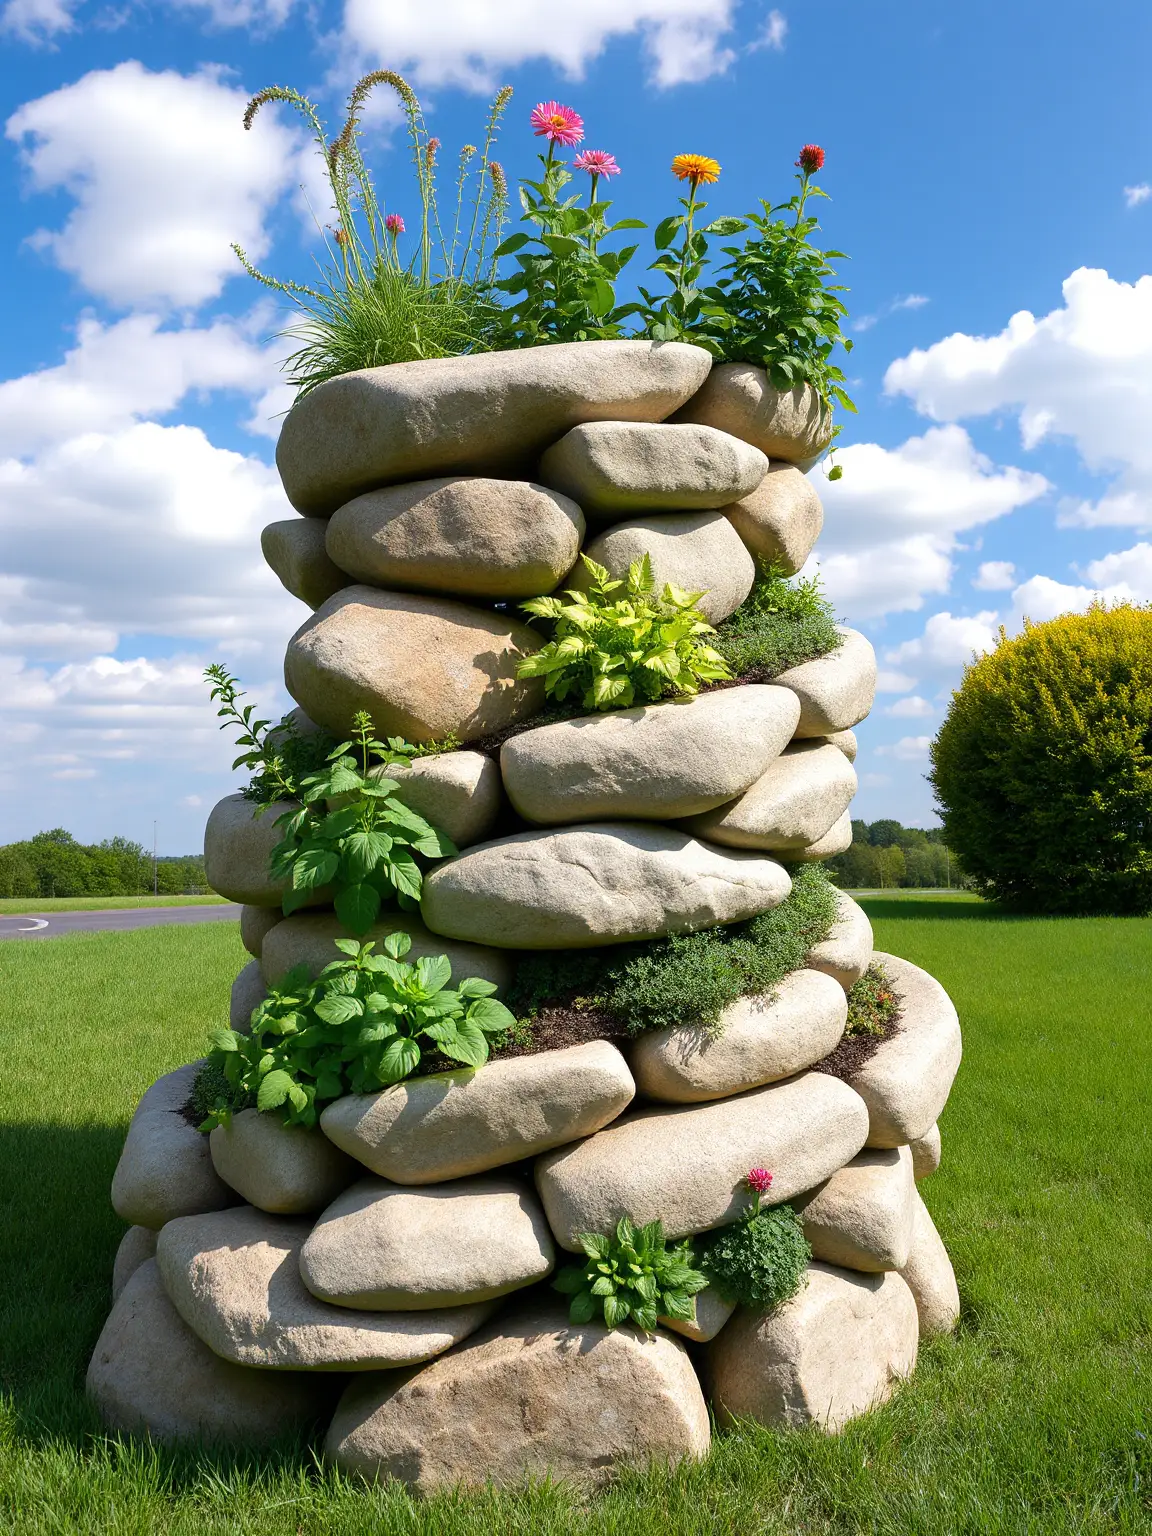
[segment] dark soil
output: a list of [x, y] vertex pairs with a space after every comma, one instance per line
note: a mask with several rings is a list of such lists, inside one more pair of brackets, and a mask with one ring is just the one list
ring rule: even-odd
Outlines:
[[568, 1003], [547, 1004], [533, 1020], [505, 1045], [493, 1053], [500, 1058], [535, 1054], [548, 1050], [560, 1049], [598, 1039], [619, 1040], [630, 1038], [626, 1026], [608, 1011], [597, 1008], [581, 1008]]
[[851, 1084], [853, 1077], [875, 1053], [879, 1046], [899, 1033], [901, 1013], [897, 1011], [890, 1019], [880, 1022], [881, 1033], [861, 1033], [853, 1035], [844, 1035], [833, 1050], [824, 1058], [814, 1064], [809, 1070], [820, 1072]]

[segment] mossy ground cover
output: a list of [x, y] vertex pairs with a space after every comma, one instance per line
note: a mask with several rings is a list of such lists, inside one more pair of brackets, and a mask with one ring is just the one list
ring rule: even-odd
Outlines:
[[268, 1533], [315, 1536], [372, 1531], [430, 1536], [618, 1536], [723, 1532], [736, 1536], [913, 1535], [1026, 1536], [1148, 1531], [1152, 1522], [1149, 1247], [1152, 1230], [1152, 1130], [1149, 1125], [1152, 921], [1009, 919], [965, 899], [919, 902], [905, 896], [868, 902], [880, 946], [934, 972], [957, 1000], [965, 1026], [965, 1060], [943, 1122], [944, 1166], [922, 1189], [955, 1260], [965, 1310], [956, 1336], [924, 1347], [916, 1375], [889, 1404], [833, 1439], [750, 1428], [718, 1437], [710, 1460], [696, 1468], [628, 1474], [610, 1492], [589, 1498], [548, 1487], [507, 1495], [481, 1493], [417, 1504], [397, 1489], [366, 1490], [325, 1471], [296, 1446], [277, 1456], [171, 1454], [104, 1439], [79, 1394], [88, 1357], [108, 1306], [108, 1280], [120, 1229], [107, 1204], [107, 1188], [133, 1101], [157, 1074], [193, 1056], [225, 1007], [228, 981], [246, 958], [227, 923], [3, 945], [5, 1070], [0, 1076], [0, 1388], [0, 1529], [36, 1536], [46, 1533]]

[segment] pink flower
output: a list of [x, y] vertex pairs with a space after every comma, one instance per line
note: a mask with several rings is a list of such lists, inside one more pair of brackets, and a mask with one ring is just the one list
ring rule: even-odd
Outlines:
[[587, 150], [580, 153], [572, 163], [574, 169], [585, 171], [595, 177], [620, 175], [620, 169], [613, 155], [601, 150]]
[[767, 1193], [773, 1181], [773, 1174], [764, 1168], [759, 1167], [749, 1170], [745, 1180], [750, 1190], [759, 1195]]
[[570, 147], [579, 143], [584, 138], [584, 125], [582, 117], [572, 109], [554, 100], [550, 100], [536, 105], [530, 116], [534, 136], [548, 138], [551, 142]]
[[403, 217], [401, 215], [393, 213], [387, 215], [384, 222], [387, 230], [394, 236], [405, 232], [405, 225]]

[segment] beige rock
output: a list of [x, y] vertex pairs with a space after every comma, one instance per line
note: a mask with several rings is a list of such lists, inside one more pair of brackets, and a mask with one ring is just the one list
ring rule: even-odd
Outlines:
[[473, 1333], [494, 1310], [490, 1303], [413, 1313], [368, 1312], [332, 1306], [314, 1297], [301, 1279], [300, 1256], [311, 1225], [304, 1220], [273, 1216], [243, 1206], [209, 1216], [180, 1218], [164, 1227], [156, 1255], [166, 1292], [186, 1324], [216, 1355], [237, 1365], [267, 1370], [370, 1371], [410, 1366], [430, 1359]]
[[875, 652], [869, 641], [857, 631], [838, 626], [843, 642], [827, 655], [786, 670], [773, 679], [777, 685], [788, 687], [797, 693], [801, 706], [800, 720], [796, 733], [797, 738], [818, 737], [838, 732], [857, 723], [867, 715], [873, 704], [877, 672]]
[[251, 1012], [268, 996], [258, 960], [252, 959], [241, 971], [231, 986], [229, 1028], [240, 1033], [250, 1033]]
[[187, 1326], [165, 1294], [155, 1259], [149, 1259], [130, 1277], [101, 1332], [87, 1374], [87, 1392], [109, 1430], [144, 1434], [157, 1441], [209, 1440], [247, 1446], [263, 1446], [294, 1433], [324, 1412], [329, 1396], [304, 1374], [289, 1373], [274, 1375], [248, 1370], [219, 1358]]
[[960, 1314], [960, 1299], [952, 1264], [931, 1216], [919, 1194], [914, 1192], [914, 1211], [913, 1232], [909, 1258], [899, 1272], [913, 1294], [917, 1311], [921, 1338], [953, 1331]]
[[869, 1060], [853, 1075], [852, 1084], [868, 1106], [870, 1118], [869, 1147], [898, 1147], [927, 1134], [943, 1109], [961, 1059], [961, 1035], [956, 1010], [941, 985], [927, 973], [908, 962], [883, 952], [875, 952], [872, 958], [884, 968], [902, 1004], [897, 1032], [882, 1043]]
[[870, 1272], [904, 1269], [912, 1242], [915, 1190], [910, 1152], [905, 1148], [864, 1151], [815, 1189], [792, 1203], [804, 1222], [805, 1235], [817, 1259], [849, 1269]]
[[934, 1173], [940, 1165], [942, 1153], [941, 1133], [936, 1123], [923, 1136], [913, 1139], [910, 1144], [915, 1179], [918, 1182]]
[[764, 370], [749, 363], [724, 363], [714, 366], [699, 392], [672, 417], [675, 422], [698, 422], [714, 426], [755, 446], [773, 460], [782, 459], [807, 471], [827, 449], [832, 439], [831, 415], [808, 384], [786, 392], [773, 389]]
[[792, 463], [775, 462], [756, 489], [723, 510], [749, 551], [762, 561], [780, 566], [789, 575], [795, 574], [806, 562], [822, 530], [823, 508], [815, 488], [807, 477]]
[[768, 685], [749, 685], [636, 708], [579, 717], [524, 731], [501, 747], [500, 766], [510, 801], [524, 819], [544, 824], [613, 818], [669, 819], [725, 803], [753, 783], [788, 743], [798, 718], [799, 704], [793, 692]]
[[338, 509], [327, 523], [326, 548], [333, 562], [357, 581], [395, 589], [415, 589], [496, 601], [527, 598], [552, 591], [576, 560], [586, 524], [579, 505], [565, 497], [532, 482], [457, 476], [388, 487], [363, 494]]
[[663, 936], [742, 920], [779, 905], [790, 892], [790, 881], [778, 863], [760, 855], [716, 848], [669, 827], [631, 822], [596, 822], [577, 827], [520, 833], [477, 846], [438, 866], [425, 880], [421, 911], [428, 928], [448, 936], [512, 949], [577, 948]]
[[260, 958], [263, 941], [268, 932], [282, 919], [283, 915], [279, 907], [263, 906], [247, 904], [242, 906], [239, 920], [241, 941], [245, 949], [256, 959]]
[[915, 1365], [918, 1337], [915, 1303], [905, 1282], [896, 1273], [865, 1275], [814, 1262], [809, 1268], [807, 1284], [795, 1297], [766, 1314], [742, 1308], [707, 1350], [714, 1406], [722, 1423], [747, 1416], [771, 1427], [801, 1428], [813, 1424], [833, 1434], [853, 1418], [888, 1399], [899, 1381], [910, 1375]]
[[368, 710], [380, 736], [399, 735], [412, 742], [440, 741], [454, 733], [462, 743], [477, 739], [530, 716], [544, 705], [543, 684], [536, 679], [518, 680], [515, 671], [522, 656], [541, 647], [541, 636], [517, 619], [443, 598], [395, 592], [360, 585], [347, 587], [324, 605], [291, 637], [285, 659], [285, 682], [289, 692], [329, 731], [344, 733], [357, 710]]
[[536, 1180], [550, 1225], [561, 1246], [576, 1252], [581, 1232], [609, 1232], [625, 1213], [641, 1224], [660, 1217], [671, 1239], [731, 1223], [747, 1205], [744, 1177], [752, 1166], [774, 1169], [773, 1204], [786, 1201], [823, 1180], [857, 1154], [867, 1133], [865, 1106], [847, 1085], [822, 1073], [809, 1072], [788, 1081], [703, 1106], [638, 1110], [581, 1143], [543, 1155], [536, 1164]]
[[[273, 879], [268, 871], [271, 852], [283, 839], [283, 828], [275, 826], [279, 817], [300, 808], [293, 802], [280, 802], [261, 807], [237, 793], [225, 797], [212, 809], [205, 828], [204, 853], [206, 879], [212, 889], [231, 901], [278, 910], [287, 882]], [[312, 892], [308, 906], [323, 905], [331, 900], [331, 889], [326, 887]]]
[[[620, 580], [627, 577], [631, 564], [648, 553], [654, 578], [654, 591], [660, 594], [667, 583], [702, 595], [696, 605], [709, 622], [716, 625], [736, 611], [751, 590], [757, 572], [754, 561], [728, 521], [721, 512], [672, 512], [635, 518], [609, 528], [588, 543], [586, 554]], [[582, 563], [566, 585], [576, 590], [588, 590], [593, 576]]]
[[826, 741], [838, 747], [851, 762], [855, 762], [858, 752], [858, 743], [854, 732], [848, 728], [840, 731], [830, 733], [821, 738], [814, 739]]
[[713, 1034], [693, 1025], [644, 1032], [632, 1043], [627, 1056], [639, 1089], [647, 1098], [676, 1103], [697, 1103], [722, 1098], [788, 1077], [823, 1059], [834, 1048], [843, 1033], [847, 1014], [847, 998], [835, 980], [812, 969], [792, 971], [769, 996], [747, 995], [728, 1005], [721, 1014], [718, 1030]]
[[848, 991], [863, 976], [871, 961], [873, 942], [872, 926], [864, 910], [844, 891], [836, 891], [837, 915], [828, 937], [809, 951], [804, 962], [808, 968], [824, 972], [833, 977]]
[[763, 773], [741, 795], [725, 804], [691, 817], [685, 826], [696, 835], [723, 846], [743, 848], [790, 851], [804, 849], [825, 836], [846, 811], [858, 786], [855, 771], [840, 750], [826, 743], [798, 741], [769, 762]]
[[751, 492], [769, 470], [766, 456], [743, 440], [708, 426], [599, 421], [574, 427], [542, 455], [539, 472], [543, 481], [577, 500], [589, 518], [611, 519], [637, 512], [709, 510], [721, 507]]
[[[507, 956], [495, 949], [447, 940], [430, 932], [415, 913], [394, 912], [377, 921], [362, 939], [375, 943], [378, 953], [387, 935], [403, 931], [413, 940], [406, 959], [410, 964], [425, 956], [447, 955], [451, 963], [454, 983], [473, 976], [491, 982], [503, 990], [511, 980], [512, 966]], [[344, 957], [335, 947], [335, 939], [357, 937], [341, 926], [333, 912], [295, 914], [277, 926], [266, 940], [261, 960], [262, 972], [269, 986], [275, 985], [295, 966], [305, 963], [314, 977], [328, 964]]]
[[267, 1213], [293, 1215], [320, 1211], [354, 1180], [359, 1171], [357, 1164], [333, 1145], [319, 1130], [285, 1125], [279, 1116], [250, 1108], [233, 1115], [228, 1125], [215, 1126], [209, 1137], [212, 1161], [218, 1175], [248, 1203]]
[[780, 859], [787, 864], [823, 861], [846, 851], [851, 846], [853, 837], [850, 811], [846, 809], [833, 825], [820, 838], [802, 847], [779, 851]]
[[736, 1303], [725, 1302], [711, 1286], [693, 1296], [695, 1314], [692, 1322], [662, 1317], [658, 1320], [661, 1326], [696, 1343], [703, 1343], [713, 1339], [726, 1324], [735, 1310]]
[[[369, 778], [388, 778], [398, 784], [395, 796], [451, 838], [458, 847], [463, 848], [488, 837], [495, 826], [503, 801], [500, 769], [492, 758], [473, 751], [451, 751], [414, 759], [409, 764], [393, 764], [370, 770]], [[336, 796], [328, 801], [329, 809], [351, 797]]]
[[549, 1299], [522, 1313], [506, 1314], [461, 1347], [412, 1376], [364, 1377], [346, 1388], [325, 1442], [325, 1454], [344, 1470], [372, 1479], [396, 1478], [423, 1495], [462, 1485], [505, 1485], [543, 1476], [586, 1482], [603, 1481], [620, 1462], [699, 1460], [710, 1447], [709, 1419], [703, 1395], [684, 1346], [665, 1333], [647, 1338], [629, 1327], [569, 1326], [563, 1305]]
[[326, 551], [324, 525], [318, 521], [304, 518], [293, 518], [265, 525], [261, 533], [261, 546], [265, 560], [289, 592], [314, 610], [337, 591], [350, 584], [348, 574], [334, 563]]
[[117, 1300], [131, 1277], [142, 1264], [155, 1256], [158, 1233], [154, 1230], [141, 1226], [131, 1226], [126, 1231], [117, 1249], [112, 1276], [112, 1301]]
[[158, 1229], [174, 1217], [219, 1209], [235, 1202], [235, 1195], [219, 1178], [212, 1165], [207, 1136], [201, 1135], [182, 1113], [203, 1062], [196, 1062], [161, 1077], [145, 1092], [135, 1110], [112, 1182], [111, 1201], [116, 1213], [127, 1223]]
[[687, 344], [628, 340], [570, 343], [529, 349], [408, 362], [350, 373], [328, 381], [296, 403], [283, 424], [275, 457], [288, 498], [299, 511], [325, 517], [358, 494], [388, 483], [461, 473], [506, 473], [519, 469], [572, 427], [590, 421], [661, 421], [695, 392], [706, 377], [712, 361], [704, 350]]
[[301, 1253], [300, 1270], [304, 1282], [316, 1297], [341, 1306], [377, 1310], [420, 1311], [489, 1301], [545, 1278], [554, 1267], [555, 1251], [544, 1215], [534, 1195], [518, 1179], [488, 1175], [415, 1190], [397, 1187], [375, 1178], [363, 1178], [334, 1201], [318, 1220]]
[[490, 1060], [479, 1072], [466, 1069], [411, 1079], [375, 1095], [349, 1095], [330, 1104], [321, 1115], [321, 1128], [336, 1144], [380, 1176], [401, 1184], [425, 1185], [477, 1173], [518, 1161], [595, 1133], [616, 1118], [634, 1097], [635, 1085], [623, 1056], [610, 1042], [600, 1040], [534, 1054]]

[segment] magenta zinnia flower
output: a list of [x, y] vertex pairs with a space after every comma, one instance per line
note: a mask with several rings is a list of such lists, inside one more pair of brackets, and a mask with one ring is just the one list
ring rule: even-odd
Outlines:
[[405, 222], [401, 215], [393, 213], [387, 215], [384, 222], [387, 230], [394, 236], [405, 232]]
[[746, 1176], [746, 1182], [749, 1188], [757, 1194], [767, 1193], [773, 1181], [773, 1174], [764, 1168], [758, 1167], [750, 1170]]
[[530, 116], [534, 136], [549, 138], [550, 142], [570, 147], [579, 143], [584, 138], [584, 125], [582, 117], [572, 109], [554, 100], [539, 103], [533, 110]]
[[595, 177], [620, 175], [620, 169], [613, 155], [601, 150], [587, 150], [580, 153], [572, 163], [574, 169], [585, 171]]

